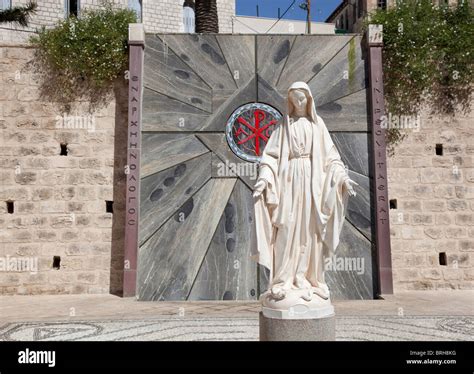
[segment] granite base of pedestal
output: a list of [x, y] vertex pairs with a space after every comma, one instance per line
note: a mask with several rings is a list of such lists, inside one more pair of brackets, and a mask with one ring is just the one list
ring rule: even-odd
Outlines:
[[320, 318], [304, 319], [282, 319], [265, 317], [261, 311], [259, 317], [259, 331], [260, 341], [335, 341], [335, 316], [334, 314]]

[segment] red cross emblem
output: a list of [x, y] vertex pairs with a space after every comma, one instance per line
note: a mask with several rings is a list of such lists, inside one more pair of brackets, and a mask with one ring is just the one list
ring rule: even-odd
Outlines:
[[281, 114], [273, 108], [265, 104], [255, 103], [251, 103], [243, 106], [236, 110], [230, 118], [227, 124], [227, 140], [232, 150], [240, 157], [249, 161], [258, 161], [266, 144], [267, 143], [274, 128], [281, 118]]

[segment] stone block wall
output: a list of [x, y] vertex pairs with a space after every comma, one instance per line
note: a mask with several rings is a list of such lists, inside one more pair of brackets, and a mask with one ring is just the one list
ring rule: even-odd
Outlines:
[[[142, 4], [143, 21], [146, 31], [153, 33], [157, 32], [161, 33], [165, 32], [176, 33], [183, 32], [183, 0], [143, 0]], [[0, 29], [0, 42], [6, 42], [15, 43], [27, 41], [37, 28], [44, 26], [48, 27], [53, 25], [65, 17], [65, 0], [42, 0], [37, 2], [38, 6], [37, 12], [32, 18], [29, 27], [25, 28], [8, 24], [4, 25]], [[235, 0], [217, 0], [219, 19], [219, 27], [221, 33], [232, 33], [232, 19], [235, 15]], [[80, 6], [81, 10], [101, 7], [101, 0], [80, 0]], [[128, 0], [113, 0], [114, 4], [119, 7], [128, 7]], [[12, 0], [12, 5], [26, 5], [30, 0]]]
[[[25, 46], [0, 46], [0, 290], [0, 294], [106, 293], [119, 291], [121, 287], [121, 270], [123, 266], [123, 205], [125, 150], [127, 108], [123, 101], [127, 94], [126, 88], [118, 89], [116, 96], [121, 103], [120, 107], [114, 102], [91, 116], [88, 111], [80, 106], [68, 116], [64, 116], [59, 105], [42, 101], [35, 81], [24, 65], [32, 58], [33, 50]], [[28, 271], [18, 271], [22, 260], [31, 261]], [[107, 212], [107, 201], [113, 202], [113, 213]]]
[[235, 0], [217, 0], [217, 4], [219, 16], [219, 33], [232, 33], [232, 20], [235, 15]]
[[409, 136], [395, 149], [395, 156], [388, 158], [389, 196], [391, 203], [391, 240], [395, 290], [458, 289], [474, 289], [474, 119], [473, 114], [465, 116], [459, 115], [455, 118], [431, 116], [424, 114], [421, 118], [420, 131], [406, 130]]
[[[168, 32], [173, 33], [183, 32], [183, 25], [182, 21], [183, 17], [183, 1], [179, 0], [162, 0], [158, 1], [144, 0], [143, 3], [143, 22], [147, 33], [164, 33]], [[219, 33], [232, 33], [232, 18], [235, 14], [235, 0], [217, 0], [219, 24]]]

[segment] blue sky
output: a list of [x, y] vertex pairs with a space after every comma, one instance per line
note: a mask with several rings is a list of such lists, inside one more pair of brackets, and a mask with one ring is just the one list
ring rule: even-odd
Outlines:
[[[241, 15], [256, 16], [256, 5], [259, 5], [259, 16], [264, 17], [277, 18], [278, 14], [278, 8], [280, 8], [282, 14], [294, 0], [236, 0], [236, 14]], [[316, 21], [323, 22], [342, 1], [343, 0], [311, 0], [311, 13], [312, 21]], [[306, 20], [306, 11], [302, 10], [299, 6], [305, 0], [296, 0], [294, 4], [284, 17], [286, 19], [291, 19]]]

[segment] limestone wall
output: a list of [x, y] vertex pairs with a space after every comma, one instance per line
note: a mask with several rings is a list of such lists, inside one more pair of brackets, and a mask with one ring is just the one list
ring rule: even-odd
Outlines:
[[[474, 122], [473, 115], [450, 118], [430, 117], [426, 114], [421, 117], [420, 131], [407, 130], [408, 136], [396, 149], [396, 155], [388, 159], [389, 193], [393, 208], [396, 200], [396, 208], [391, 210], [391, 240], [395, 290], [452, 289], [472, 289], [474, 285]], [[440, 154], [442, 146], [442, 155], [436, 155], [436, 144]]]
[[[65, 118], [58, 105], [41, 101], [38, 95], [38, 88], [30, 72], [25, 68], [25, 64], [32, 56], [33, 50], [24, 46], [0, 46], [0, 289], [0, 294], [83, 293], [107, 293], [111, 284], [112, 291], [120, 290], [123, 246], [123, 173], [125, 149], [126, 109], [126, 102], [119, 107], [113, 102], [106, 108], [91, 116], [86, 110], [78, 109]], [[36, 274], [26, 271], [11, 271], [3, 266], [19, 264], [20, 259], [37, 261], [38, 269]], [[113, 201], [114, 213], [107, 213], [105, 201]], [[123, 99], [127, 93], [124, 87], [118, 97]], [[120, 130], [115, 134], [116, 124]], [[52, 267], [59, 264], [59, 270]]]

